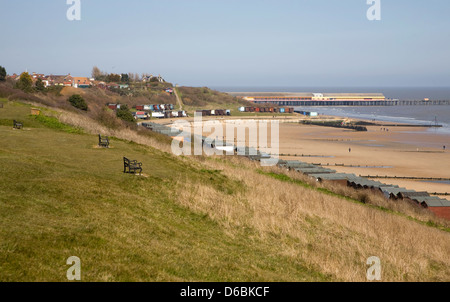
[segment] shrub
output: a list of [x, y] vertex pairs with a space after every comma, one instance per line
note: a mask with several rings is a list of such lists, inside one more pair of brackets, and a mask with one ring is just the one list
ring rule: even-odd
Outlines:
[[28, 72], [25, 72], [21, 74], [19, 80], [17, 81], [16, 88], [20, 89], [26, 92], [32, 92], [32, 86], [33, 82], [31, 77]]
[[135, 120], [132, 114], [126, 105], [122, 105], [120, 109], [117, 110], [116, 115], [119, 118], [125, 121], [132, 122], [136, 121]]
[[0, 81], [4, 82], [5, 80], [6, 82], [6, 74], [7, 76], [6, 69], [2, 66], [0, 66]]
[[41, 92], [45, 91], [45, 86], [42, 80], [40, 79], [41, 78], [37, 79], [35, 86], [36, 90]]
[[87, 103], [85, 101], [80, 95], [77, 94], [70, 96], [68, 101], [72, 104], [72, 106], [81, 110], [87, 111], [88, 109]]

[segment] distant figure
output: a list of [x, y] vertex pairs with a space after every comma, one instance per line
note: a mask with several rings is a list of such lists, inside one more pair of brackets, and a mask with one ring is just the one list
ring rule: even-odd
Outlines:
[[349, 153], [351, 153], [351, 148], [349, 148]]
[[443, 148], [444, 152], [446, 150], [446, 146], [444, 144]]

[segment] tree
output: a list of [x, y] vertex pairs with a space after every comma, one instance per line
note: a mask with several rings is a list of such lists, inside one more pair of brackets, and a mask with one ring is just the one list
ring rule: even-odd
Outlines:
[[129, 82], [129, 78], [128, 74], [126, 74], [122, 73], [121, 77], [121, 81], [124, 83], [128, 83]]
[[26, 92], [31, 92], [32, 90], [32, 86], [33, 82], [31, 77], [28, 72], [23, 72], [20, 76], [20, 77], [16, 85], [17, 87], [18, 88]]
[[134, 74], [132, 73], [128, 73], [128, 77], [129, 81], [134, 82], [135, 82], [134, 79]]
[[0, 82], [3, 81], [7, 80], [6, 79], [6, 74], [7, 76], [6, 69], [2, 66], [0, 66]]
[[96, 80], [102, 80], [103, 74], [103, 72], [96, 66], [94, 66], [92, 70], [91, 76]]
[[108, 75], [106, 81], [109, 82], [120, 82], [121, 78], [121, 76], [120, 75], [111, 73], [111, 74]]
[[38, 78], [35, 85], [36, 90], [41, 92], [45, 90], [45, 86], [43, 82], [40, 78]]
[[130, 111], [127, 105], [121, 105], [120, 110], [119, 108], [116, 112], [116, 116], [121, 119], [125, 121], [132, 122], [136, 121], [135, 120], [133, 115]]
[[86, 111], [88, 110], [88, 106], [83, 97], [77, 94], [70, 96], [68, 100], [75, 108]]

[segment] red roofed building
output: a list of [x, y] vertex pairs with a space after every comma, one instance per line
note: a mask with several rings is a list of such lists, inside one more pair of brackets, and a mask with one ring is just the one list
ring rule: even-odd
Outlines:
[[89, 88], [92, 84], [92, 83], [89, 78], [85, 77], [73, 77], [72, 84], [73, 87], [78, 88]]

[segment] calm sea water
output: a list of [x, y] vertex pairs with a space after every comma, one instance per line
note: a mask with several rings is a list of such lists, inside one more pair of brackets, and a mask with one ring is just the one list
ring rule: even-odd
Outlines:
[[[397, 106], [375, 107], [298, 107], [295, 109], [318, 112], [320, 114], [337, 116], [341, 117], [358, 118], [372, 120], [416, 124], [432, 125], [436, 122], [444, 128], [432, 128], [427, 131], [450, 135], [450, 105], [442, 106]], [[355, 93], [383, 93], [387, 98], [398, 99], [402, 99], [421, 100], [425, 98], [429, 98], [433, 100], [450, 100], [450, 87], [438, 88], [431, 87], [413, 88], [373, 87], [369, 88], [341, 87], [259, 87], [212, 87], [215, 89], [225, 92], [238, 92], [242, 91], [247, 92], [311, 92], [338, 93], [342, 92]]]

